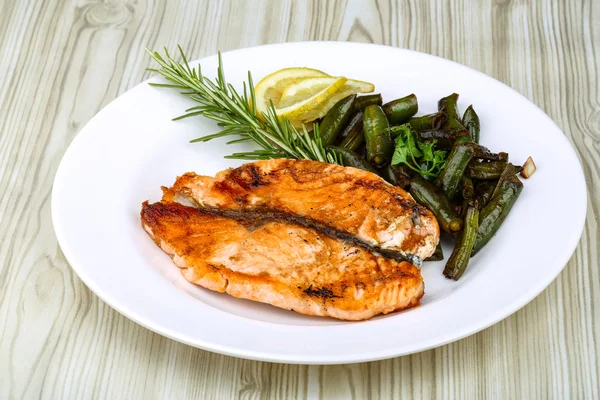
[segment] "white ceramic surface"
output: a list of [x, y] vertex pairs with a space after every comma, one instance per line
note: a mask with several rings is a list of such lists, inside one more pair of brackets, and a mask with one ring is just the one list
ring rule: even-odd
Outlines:
[[[246, 149], [251, 145], [225, 145], [224, 140], [190, 145], [189, 140], [218, 130], [214, 123], [201, 117], [171, 122], [193, 103], [172, 89], [154, 88], [143, 82], [102, 109], [80, 132], [66, 152], [57, 172], [52, 195], [52, 218], [60, 246], [72, 267], [89, 288], [116, 310], [149, 329], [176, 340], [211, 351], [252, 359], [281, 362], [319, 364], [367, 361], [413, 353], [454, 341], [490, 326], [524, 306], [550, 284], [568, 262], [580, 238], [586, 213], [586, 190], [582, 170], [573, 148], [558, 127], [536, 106], [504, 84], [465, 66], [429, 55], [395, 48], [354, 43], [308, 42], [265, 46], [228, 52], [222, 55], [228, 81], [238, 87], [250, 69], [255, 81], [278, 68], [307, 65], [334, 74], [373, 82], [386, 101], [415, 92], [419, 100], [420, 114], [436, 111], [437, 99], [453, 92], [460, 93], [459, 109], [473, 104], [482, 121], [481, 143], [495, 151], [509, 151], [512, 162], [521, 163], [531, 154], [539, 169], [531, 179], [524, 181], [525, 188], [507, 220], [492, 241], [475, 257], [459, 283], [442, 277], [443, 262], [426, 263], [423, 267], [426, 295], [418, 308], [358, 323], [304, 316], [265, 305], [237, 299], [200, 288], [185, 281], [167, 255], [156, 246], [141, 228], [139, 214], [142, 201], [160, 199], [160, 186], [172, 184], [176, 176], [190, 170], [207, 175], [242, 163], [222, 158], [231, 152]], [[218, 59], [213, 56], [200, 60], [205, 75], [214, 77]], [[556, 182], [570, 182], [569, 198], [556, 190]], [[445, 254], [449, 256], [451, 249], [446, 243]]]

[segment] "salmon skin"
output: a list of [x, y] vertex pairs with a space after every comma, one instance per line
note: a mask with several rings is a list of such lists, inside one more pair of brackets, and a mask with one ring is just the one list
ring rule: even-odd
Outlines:
[[407, 262], [386, 258], [312, 227], [279, 218], [277, 214], [245, 217], [240, 213], [233, 215], [219, 215], [218, 210], [206, 210], [171, 202], [143, 203], [141, 214], [142, 225], [155, 243], [170, 256], [188, 281], [218, 292], [225, 292], [235, 297], [257, 301], [309, 315], [327, 316], [345, 320], [364, 320], [379, 314], [385, 314], [418, 305], [423, 294], [424, 286], [419, 269]]
[[212, 177], [188, 173], [179, 177], [171, 188], [164, 188], [163, 200], [167, 202], [179, 202], [201, 208], [247, 214], [257, 218], [263, 215], [274, 215], [281, 219], [317, 229], [330, 235], [353, 243], [397, 260], [407, 260], [417, 265], [433, 253], [439, 240], [439, 227], [436, 219], [428, 209], [417, 204], [408, 192], [387, 183], [375, 174], [353, 168], [307, 160], [274, 159], [245, 164], [238, 168], [225, 170]]

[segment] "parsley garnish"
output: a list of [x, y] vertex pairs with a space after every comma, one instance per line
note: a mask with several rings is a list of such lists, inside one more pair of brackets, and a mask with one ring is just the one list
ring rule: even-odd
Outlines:
[[417, 137], [416, 133], [412, 131], [409, 124], [395, 126], [390, 128], [390, 132], [395, 139], [395, 149], [391, 163], [393, 165], [402, 164], [407, 166], [414, 171], [424, 176], [437, 177], [443, 168], [445, 164], [447, 156], [447, 152], [443, 150], [435, 149], [436, 140], [426, 141], [420, 141]]

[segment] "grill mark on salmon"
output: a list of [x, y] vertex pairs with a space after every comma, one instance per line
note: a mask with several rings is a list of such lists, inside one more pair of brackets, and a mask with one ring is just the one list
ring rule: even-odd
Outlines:
[[423, 281], [418, 268], [405, 261], [401, 262], [379, 256], [345, 241], [333, 238], [315, 229], [273, 217], [259, 219], [226, 217], [212, 212], [175, 203], [162, 202], [151, 204], [145, 202], [142, 207], [141, 218], [143, 227], [152, 238], [173, 260], [188, 281], [218, 292], [225, 292], [236, 297], [262, 302], [308, 315], [328, 316], [348, 320], [361, 320], [416, 306], [423, 295]]
[[416, 203], [410, 194], [400, 188], [389, 185], [379, 177], [366, 171], [307, 160], [276, 159], [250, 163], [218, 173], [215, 178], [188, 173], [178, 178], [172, 188], [164, 190], [163, 200], [181, 202], [203, 208], [231, 212], [249, 213], [254, 219], [262, 214], [269, 215], [318, 229], [334, 237], [349, 241], [397, 260], [407, 260], [417, 265], [432, 254], [439, 240], [439, 227], [435, 218], [430, 211]]

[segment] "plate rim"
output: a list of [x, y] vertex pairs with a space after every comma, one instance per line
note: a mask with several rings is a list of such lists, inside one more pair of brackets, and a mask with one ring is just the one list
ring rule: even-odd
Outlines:
[[[315, 364], [319, 365], [366, 362], [379, 360], [417, 353], [448, 344], [479, 332], [503, 320], [528, 304], [550, 285], [564, 269], [575, 252], [583, 234], [587, 217], [587, 199], [588, 191], [582, 164], [574, 146], [558, 125], [538, 106], [513, 88], [490, 76], [465, 65], [434, 55], [413, 50], [384, 45], [355, 42], [324, 41], [277, 43], [236, 49], [221, 53], [223, 55], [252, 49], [272, 47], [309, 46], [354, 46], [377, 47], [395, 51], [413, 53], [455, 64], [473, 73], [481, 75], [496, 82], [508, 89], [514, 95], [521, 97], [536, 109], [538, 114], [552, 124], [561, 133], [560, 137], [568, 146], [570, 154], [577, 161], [579, 178], [582, 184], [580, 196], [582, 204], [578, 205], [582, 211], [577, 235], [573, 235], [569, 243], [565, 245], [563, 250], [549, 269], [553, 272], [548, 274], [535, 287], [524, 293], [511, 303], [499, 309], [489, 317], [470, 324], [437, 341], [416, 347], [408, 351], [382, 351], [358, 353], [354, 352], [351, 356], [300, 357], [259, 352], [195, 340], [151, 321], [147, 321], [129, 307], [123, 306], [100, 288], [79, 264], [73, 262], [75, 257], [58, 221], [56, 206], [58, 193], [63, 177], [67, 156], [81, 139], [83, 130], [99, 114], [117, 99], [154, 79], [152, 77], [137, 84], [115, 98], [95, 114], [81, 129], [73, 139], [64, 153], [55, 174], [51, 197], [51, 210], [52, 222], [58, 243], [69, 265], [86, 286], [105, 303], [127, 318], [152, 331], [176, 341], [211, 352], [258, 361], [295, 364]], [[191, 63], [200, 62], [216, 55], [212, 54], [195, 60]]]

